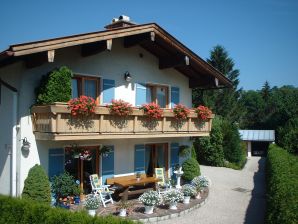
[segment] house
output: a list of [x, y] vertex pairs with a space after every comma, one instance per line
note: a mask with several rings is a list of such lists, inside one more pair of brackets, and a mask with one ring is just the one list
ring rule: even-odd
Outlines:
[[239, 130], [240, 136], [241, 136], [241, 140], [245, 143], [247, 151], [247, 155], [248, 157], [255, 156], [262, 156], [267, 155], [267, 151], [269, 144], [274, 142], [275, 140], [275, 131], [273, 130]]
[[[164, 167], [167, 175], [171, 175], [173, 165], [179, 163], [179, 145], [191, 145], [191, 137], [209, 135], [212, 119], [203, 123], [199, 122], [196, 114], [192, 112], [184, 123], [177, 127], [170, 108], [180, 102], [190, 108], [192, 107], [192, 88], [209, 88], [230, 87], [231, 83], [228, 79], [158, 25], [154, 23], [138, 25], [130, 21], [129, 17], [121, 16], [110, 24], [102, 31], [14, 45], [0, 53], [0, 70], [1, 94], [0, 115], [1, 119], [0, 142], [1, 157], [0, 162], [0, 193], [16, 196], [21, 194], [29, 169], [35, 164], [41, 164], [50, 177], [66, 170], [79, 180], [82, 188], [88, 192], [87, 175], [93, 173], [98, 173], [103, 183], [108, 177], [132, 174], [138, 171], [150, 173], [155, 166]], [[35, 88], [39, 86], [41, 77], [53, 69], [64, 65], [73, 70], [72, 91], [73, 96], [84, 95], [94, 96], [98, 104], [95, 116], [90, 120], [91, 126], [87, 128], [77, 127], [69, 122], [71, 116], [66, 103], [30, 107], [35, 104]], [[105, 105], [110, 103], [112, 99], [123, 99], [137, 108], [149, 101], [158, 103], [164, 109], [164, 116], [152, 127], [145, 126], [145, 116], [137, 109], [127, 119], [125, 127], [119, 127], [116, 116], [111, 116]], [[69, 155], [69, 150], [74, 144], [92, 153], [91, 160], [78, 160]], [[99, 149], [103, 146], [108, 146], [111, 150], [104, 156], [99, 156]]]

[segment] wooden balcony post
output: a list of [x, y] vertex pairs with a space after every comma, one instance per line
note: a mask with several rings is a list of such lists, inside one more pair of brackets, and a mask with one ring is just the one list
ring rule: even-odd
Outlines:
[[102, 133], [103, 131], [103, 121], [104, 115], [102, 114], [100, 115], [99, 124], [99, 132]]
[[187, 131], [188, 132], [190, 132], [191, 118], [192, 117], [188, 117]]
[[136, 128], [137, 130], [137, 120], [138, 118], [135, 114], [133, 124], [133, 133], [136, 133], [137, 132]]
[[163, 117], [162, 122], [162, 133], [166, 132], [165, 131], [166, 117]]

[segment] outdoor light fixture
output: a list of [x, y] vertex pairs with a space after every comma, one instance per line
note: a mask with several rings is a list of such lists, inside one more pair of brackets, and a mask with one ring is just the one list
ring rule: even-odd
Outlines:
[[29, 143], [26, 137], [23, 139], [22, 138], [23, 142], [22, 149], [25, 151], [29, 151], [31, 145], [30, 141]]
[[133, 79], [132, 78], [129, 72], [128, 71], [124, 73], [124, 79], [128, 82], [129, 82]]

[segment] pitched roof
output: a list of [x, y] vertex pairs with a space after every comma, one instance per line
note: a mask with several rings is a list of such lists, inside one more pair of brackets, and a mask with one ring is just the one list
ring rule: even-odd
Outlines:
[[271, 142], [275, 141], [275, 131], [273, 130], [239, 130], [240, 136], [241, 134], [241, 139], [247, 141], [267, 141]]
[[148, 24], [136, 25], [132, 25], [128, 27], [115, 28], [102, 31], [81, 34], [51, 39], [13, 45], [12, 45], [6, 50], [0, 53], [0, 67], [1, 67], [19, 60], [26, 60], [26, 58], [31, 57], [40, 53], [46, 53], [53, 50], [58, 50], [63, 48], [81, 45], [82, 47], [88, 45], [89, 49], [94, 47], [94, 44], [118, 38], [124, 38], [124, 47], [130, 47], [138, 44], [139, 45], [159, 58], [159, 65], [160, 69], [163, 69], [172, 67], [190, 78], [190, 87], [218, 87], [216, 83], [218, 82], [220, 87], [232, 87], [232, 82], [221, 73], [184, 45], [157, 24], [153, 23]]

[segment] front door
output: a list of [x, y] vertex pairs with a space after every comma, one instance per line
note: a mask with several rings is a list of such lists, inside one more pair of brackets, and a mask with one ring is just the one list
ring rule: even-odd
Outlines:
[[167, 173], [168, 167], [168, 147], [166, 143], [161, 143], [157, 144], [149, 144], [145, 145], [145, 171], [148, 176], [153, 176], [155, 172], [155, 168], [164, 168], [166, 173]]
[[99, 147], [95, 146], [90, 146], [92, 147], [80, 147], [80, 154], [75, 155], [71, 149], [70, 148], [66, 148], [65, 153], [65, 171], [66, 171], [71, 174], [74, 178], [80, 182], [80, 185], [81, 191], [87, 194], [91, 192], [91, 188], [90, 184], [89, 177], [92, 174], [98, 174], [99, 172]]

